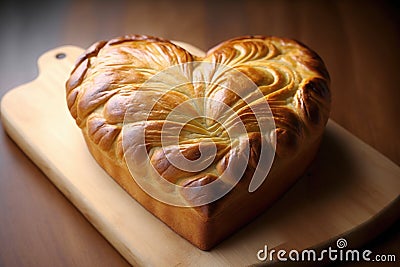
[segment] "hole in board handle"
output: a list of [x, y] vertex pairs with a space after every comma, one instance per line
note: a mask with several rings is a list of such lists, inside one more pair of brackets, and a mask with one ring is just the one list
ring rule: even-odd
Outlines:
[[66, 57], [66, 54], [62, 52], [58, 53], [54, 56], [58, 59], [62, 59]]

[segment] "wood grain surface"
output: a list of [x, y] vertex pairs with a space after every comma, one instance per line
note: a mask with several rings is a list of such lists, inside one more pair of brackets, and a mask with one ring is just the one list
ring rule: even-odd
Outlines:
[[[398, 101], [400, 97], [398, 67], [400, 60], [400, 28], [399, 5], [397, 1], [198, 1], [77, 1], [31, 1], [10, 0], [0, 2], [0, 97], [13, 88], [34, 79], [38, 72], [36, 65], [37, 58], [44, 52], [58, 46], [70, 44], [86, 47], [95, 41], [129, 33], [151, 34], [188, 42], [205, 49], [227, 38], [245, 34], [258, 34], [275, 35], [296, 38], [316, 50], [324, 59], [331, 74], [333, 99], [332, 118], [362, 140], [369, 144], [396, 163], [400, 165], [400, 126], [399, 122], [400, 108]], [[83, 217], [6, 135], [4, 131], [0, 132], [0, 266], [126, 266], [127, 262], [113, 248]], [[387, 232], [365, 246], [378, 253], [396, 253], [399, 260], [400, 237], [398, 220]], [[340, 266], [353, 266], [348, 263]]]

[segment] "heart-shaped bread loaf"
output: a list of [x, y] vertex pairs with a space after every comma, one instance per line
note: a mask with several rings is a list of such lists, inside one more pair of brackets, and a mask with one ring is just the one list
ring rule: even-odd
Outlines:
[[199, 49], [185, 49], [184, 45], [159, 38], [139, 35], [132, 35], [95, 43], [80, 56], [66, 85], [68, 107], [77, 124], [81, 128], [89, 150], [102, 168], [137, 201], [176, 232], [201, 249], [208, 250], [258, 215], [276, 200], [301, 176], [316, 154], [330, 111], [329, 75], [322, 60], [316, 53], [297, 41], [275, 37], [255, 36], [245, 36], [225, 41], [203, 54]]

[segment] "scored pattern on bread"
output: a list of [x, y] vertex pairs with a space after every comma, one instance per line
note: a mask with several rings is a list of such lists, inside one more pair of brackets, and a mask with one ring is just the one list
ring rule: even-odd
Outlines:
[[[220, 180], [219, 187], [224, 189], [237, 181], [228, 177], [221, 178], [230, 163], [245, 161], [246, 167], [242, 177], [250, 177], [260, 165], [259, 161], [265, 132], [261, 132], [255, 110], [264, 110], [258, 99], [266, 100], [270, 108], [264, 111], [266, 120], [272, 111], [274, 128], [269, 137], [276, 145], [274, 165], [287, 166], [287, 162], [298, 161], [306, 153], [303, 164], [307, 164], [322, 134], [329, 116], [330, 104], [329, 75], [321, 58], [305, 45], [293, 40], [275, 37], [257, 36], [245, 36], [226, 41], [211, 49], [202, 57], [194, 55], [182, 47], [165, 39], [142, 35], [129, 35], [95, 43], [79, 57], [66, 85], [68, 107], [77, 124], [82, 130], [91, 152], [101, 153], [101, 166], [109, 171], [110, 167], [103, 161], [108, 161], [124, 170], [128, 169], [125, 154], [135, 155], [138, 145], [134, 131], [126, 133], [127, 144], [123, 139], [123, 129], [126, 124], [136, 124], [145, 129], [145, 144], [151, 166], [166, 180], [183, 187], [198, 187]], [[196, 161], [202, 154], [215, 154], [207, 168], [186, 170], [180, 169], [170, 162], [178, 150], [187, 160]], [[226, 203], [212, 203], [194, 209], [207, 220], [218, 214], [236, 200], [230, 195]], [[171, 120], [171, 114], [181, 105], [199, 97], [213, 100], [202, 104], [200, 109], [195, 103], [183, 111], [194, 119], [184, 122]], [[235, 136], [232, 142], [227, 129], [241, 122], [245, 128], [245, 135]], [[178, 68], [180, 75], [162, 75], [160, 80], [150, 82], [155, 76], [173, 67]], [[196, 62], [208, 63], [212, 66], [227, 66], [227, 69], [209, 68], [198, 72]], [[248, 178], [234, 190], [239, 197], [247, 193]], [[236, 78], [238, 72], [243, 75], [256, 87], [248, 86]], [[168, 130], [167, 124], [172, 128], [181, 127], [177, 143], [173, 143], [176, 133]], [[195, 201], [196, 196], [182, 192], [186, 202]], [[306, 166], [299, 166], [298, 171], [292, 171], [287, 179], [293, 181], [293, 173], [300, 173]], [[158, 205], [140, 202], [149, 210]], [[193, 83], [197, 79], [209, 81], [209, 84]], [[158, 208], [154, 213], [162, 219], [161, 212]], [[176, 230], [185, 237], [185, 230]], [[197, 114], [208, 118], [196, 118]], [[162, 134], [168, 140], [164, 144]], [[240, 93], [236, 88], [245, 88]], [[284, 186], [284, 182], [280, 182], [281, 190]], [[307, 155], [307, 145], [311, 151]], [[215, 146], [209, 145], [209, 139]], [[248, 153], [241, 153], [247, 149]], [[219, 105], [212, 101], [224, 104]], [[175, 229], [173, 224], [168, 224]]]
[[[116, 144], [120, 142], [120, 133], [125, 114], [131, 100], [131, 94], [154, 75], [174, 65], [195, 61], [202, 61], [223, 64], [242, 72], [256, 84], [267, 100], [273, 113], [276, 127], [277, 145], [277, 156], [292, 156], [309, 128], [323, 128], [328, 118], [330, 97], [329, 90], [329, 76], [320, 58], [312, 51], [295, 41], [273, 37], [251, 36], [238, 38], [227, 41], [211, 49], [204, 58], [194, 56], [184, 49], [166, 40], [145, 36], [133, 35], [119, 38], [106, 42], [102, 41], [95, 44], [80, 57], [67, 83], [67, 93], [68, 105], [72, 114], [81, 128], [85, 129], [94, 142], [121, 162], [123, 162], [123, 153]], [[192, 97], [201, 97], [205, 94], [230, 106], [237, 105], [240, 98], [231, 91], [222, 89], [214, 91], [205, 92], [198, 88], [184, 87], [191, 89], [186, 92], [171, 91], [164, 95], [153, 109], [153, 117], [163, 120], [174, 107]], [[161, 131], [162, 122], [148, 125], [151, 131]], [[165, 167], [165, 163], [160, 162], [160, 151], [157, 151], [153, 161]], [[166, 180], [178, 173], [172, 171], [166, 172], [160, 166], [160, 171], [164, 171]], [[196, 152], [196, 147], [185, 145], [182, 150]], [[137, 99], [138, 106], [145, 103], [148, 99]], [[150, 146], [156, 147], [157, 141], [152, 139]], [[226, 146], [222, 145], [219, 151], [227, 152]], [[184, 176], [188, 173], [180, 173], [179, 176]], [[242, 118], [246, 120], [243, 109]], [[252, 123], [244, 121], [246, 126]]]

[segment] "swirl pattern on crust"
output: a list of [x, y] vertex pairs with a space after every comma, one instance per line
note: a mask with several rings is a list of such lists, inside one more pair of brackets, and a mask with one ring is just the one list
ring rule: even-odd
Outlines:
[[[156, 74], [172, 66], [198, 61], [225, 65], [244, 74], [255, 83], [270, 106], [276, 127], [276, 154], [278, 158], [293, 157], [301, 146], [321, 136], [329, 115], [330, 105], [329, 76], [323, 62], [317, 54], [297, 41], [275, 37], [255, 36], [245, 36], [226, 41], [209, 50], [204, 57], [195, 56], [179, 46], [161, 38], [139, 35], [132, 35], [95, 43], [79, 58], [66, 85], [68, 107], [77, 124], [92, 142], [96, 144], [111, 159], [124, 166], [124, 151], [121, 131], [128, 108], [140, 117], [141, 107], [150, 101], [147, 94], [140, 94], [132, 100], [132, 94]], [[168, 162], [166, 153], [174, 147], [160, 148], [161, 133], [166, 118], [175, 107], [191, 98], [206, 97], [215, 99], [233, 108], [246, 127], [250, 146], [248, 164], [249, 172], [254, 171], [260, 152], [260, 133], [250, 107], [234, 92], [217, 87], [206, 90], [200, 86], [190, 85], [180, 89], [172, 90], [161, 96], [149, 114], [142, 114], [149, 118], [146, 122], [146, 148], [150, 156], [151, 163], [162, 176], [169, 181], [187, 186], [206, 183], [216, 180], [225, 169], [234, 152], [224, 138], [224, 132], [218, 123], [212, 122], [201, 123], [195, 119], [182, 129], [183, 138], [181, 139], [177, 149], [189, 160], [195, 160], [199, 154], [199, 143], [210, 137], [216, 145], [217, 152], [211, 169], [195, 172], [181, 171]], [[206, 108], [212, 117], [223, 116], [224, 111], [211, 106]], [[189, 76], [193, 75], [193, 69], [188, 68], [181, 71]]]

